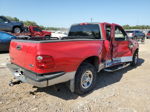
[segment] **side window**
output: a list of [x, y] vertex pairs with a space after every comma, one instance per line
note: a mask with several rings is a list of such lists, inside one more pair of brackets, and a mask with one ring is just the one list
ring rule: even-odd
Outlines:
[[115, 28], [115, 40], [118, 41], [125, 41], [127, 36], [126, 35], [125, 31], [121, 28], [117, 26]]
[[0, 18], [0, 23], [4, 23], [6, 21], [4, 19]]
[[106, 25], [105, 29], [106, 31], [106, 39], [110, 41], [111, 39], [111, 26], [110, 25]]

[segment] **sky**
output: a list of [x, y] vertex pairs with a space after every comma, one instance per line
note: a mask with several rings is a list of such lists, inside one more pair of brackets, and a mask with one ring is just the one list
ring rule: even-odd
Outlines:
[[37, 22], [37, 24], [52, 27], [64, 27], [68, 28], [71, 24], [85, 22], [91, 22], [91, 18], [92, 18], [92, 22], [103, 22], [116, 23], [122, 25], [128, 24], [129, 25], [150, 25], [150, 0], [0, 0], [0, 15], [16, 17], [20, 19], [21, 20], [28, 20]]

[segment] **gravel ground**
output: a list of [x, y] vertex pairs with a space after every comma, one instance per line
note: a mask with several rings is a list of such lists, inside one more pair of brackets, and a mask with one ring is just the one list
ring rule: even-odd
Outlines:
[[8, 83], [12, 77], [10, 71], [6, 68], [6, 64], [9, 60], [9, 56], [8, 53], [0, 53], [0, 112], [92, 112], [90, 111], [97, 112], [150, 112], [150, 49], [149, 51], [150, 45], [150, 40], [146, 40], [146, 44], [140, 44], [140, 58], [138, 66], [136, 68], [130, 67], [130, 66], [126, 68], [113, 73], [101, 72], [99, 73], [97, 81], [97, 85], [94, 91], [84, 96], [79, 96], [72, 93], [69, 90], [64, 84], [60, 84], [53, 86], [45, 88], [36, 88], [31, 85], [27, 84], [19, 84], [9, 88]]

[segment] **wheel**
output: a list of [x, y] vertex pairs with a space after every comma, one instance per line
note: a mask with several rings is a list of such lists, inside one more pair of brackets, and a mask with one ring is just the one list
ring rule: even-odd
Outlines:
[[14, 27], [13, 29], [13, 33], [21, 33], [21, 28], [19, 27]]
[[94, 66], [89, 63], [83, 63], [79, 68], [77, 71], [75, 78], [75, 93], [80, 94], [78, 95], [82, 95], [89, 92], [94, 89], [94, 88], [96, 84], [96, 80], [97, 72]]
[[137, 66], [139, 57], [138, 56], [138, 51], [136, 51], [133, 56], [132, 63], [131, 61], [131, 66]]

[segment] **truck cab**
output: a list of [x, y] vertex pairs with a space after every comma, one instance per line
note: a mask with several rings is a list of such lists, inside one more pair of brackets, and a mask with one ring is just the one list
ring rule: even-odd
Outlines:
[[48, 38], [49, 37], [50, 39], [51, 35], [51, 32], [44, 31], [39, 28], [41, 27], [34, 26], [30, 26], [28, 27], [30, 34], [31, 32], [31, 37], [47, 37]]
[[68, 36], [73, 36], [75, 39], [75, 37], [79, 38], [79, 36], [83, 36], [86, 38], [92, 38], [95, 40], [103, 40], [104, 44], [103, 49], [104, 50], [103, 53], [102, 60], [107, 64], [105, 65], [109, 67], [115, 65], [119, 63], [122, 63], [128, 61], [132, 61], [132, 57], [133, 53], [137, 48], [138, 47], [138, 43], [137, 42], [130, 39], [127, 35], [123, 28], [119, 25], [118, 24], [102, 23], [101, 24], [95, 23], [90, 23], [92, 24], [86, 23], [79, 23], [81, 24], [72, 25], [69, 32]]

